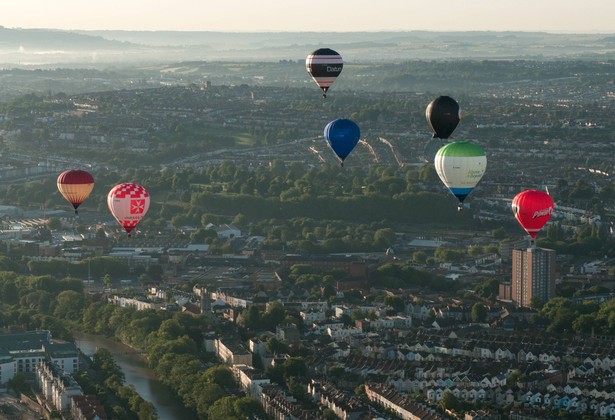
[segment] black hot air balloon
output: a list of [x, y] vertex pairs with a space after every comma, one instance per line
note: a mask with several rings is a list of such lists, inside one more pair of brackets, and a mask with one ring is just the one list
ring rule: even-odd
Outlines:
[[452, 98], [448, 96], [440, 96], [434, 100], [426, 107], [426, 119], [433, 132], [433, 137], [436, 138], [447, 139], [453, 132], [462, 118], [461, 110], [458, 103]]
[[313, 79], [322, 90], [323, 92], [323, 97], [326, 98], [327, 91], [341, 72], [343, 67], [343, 61], [341, 56], [334, 50], [327, 48], [320, 48], [310, 54], [306, 59], [306, 69]]

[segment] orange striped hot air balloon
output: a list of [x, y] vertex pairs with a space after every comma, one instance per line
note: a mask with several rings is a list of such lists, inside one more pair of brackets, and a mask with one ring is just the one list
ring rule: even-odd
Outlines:
[[58, 190], [68, 202], [72, 204], [75, 210], [75, 214], [78, 214], [78, 208], [82, 203], [90, 194], [94, 186], [94, 180], [92, 175], [86, 171], [73, 169], [64, 171], [58, 176], [57, 183]]

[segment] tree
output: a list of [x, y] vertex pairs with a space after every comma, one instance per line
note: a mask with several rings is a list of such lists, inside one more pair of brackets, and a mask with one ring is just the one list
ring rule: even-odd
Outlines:
[[393, 307], [393, 309], [397, 312], [403, 312], [405, 308], [405, 304], [403, 298], [399, 296], [386, 296], [384, 299], [384, 304]]
[[393, 230], [389, 228], [385, 228], [383, 229], [378, 229], [374, 234], [374, 245], [379, 248], [384, 249], [391, 246], [395, 243], [395, 234]]
[[111, 275], [107, 274], [103, 277], [103, 283], [107, 289], [111, 289], [112, 285]]
[[62, 224], [61, 220], [55, 217], [50, 217], [48, 220], [46, 225], [48, 229], [52, 231], [56, 231], [62, 229]]
[[475, 244], [473, 245], [471, 245], [468, 250], [468, 254], [471, 256], [478, 256], [483, 254], [484, 252], [484, 250], [482, 246]]
[[236, 387], [236, 383], [234, 379], [233, 374], [229, 368], [223, 365], [219, 365], [208, 368], [204, 373], [204, 378], [209, 382], [215, 383], [224, 388], [229, 389], [233, 389]]
[[54, 315], [62, 319], [75, 320], [80, 320], [82, 317], [86, 302], [84, 294], [71, 290], [67, 290], [60, 293], [57, 297], [57, 303], [54, 311]]
[[226, 396], [227, 395], [223, 388], [214, 383], [204, 382], [206, 383], [199, 383], [194, 389], [192, 395], [194, 399], [197, 412], [201, 418], [205, 418], [207, 412], [211, 406], [213, 404], [218, 400]]
[[335, 413], [334, 411], [328, 408], [326, 408], [323, 412], [323, 418], [326, 420], [336, 420], [339, 418]]
[[491, 278], [484, 281], [476, 286], [474, 290], [475, 294], [483, 298], [491, 298], [497, 296], [499, 291], [499, 282], [495, 279]]
[[425, 264], [427, 259], [427, 254], [423, 251], [418, 250], [420, 251], [417, 251], [413, 252], [412, 257], [412, 262], [416, 264]]
[[457, 411], [461, 408], [460, 400], [453, 394], [449, 391], [445, 391], [442, 396], [439, 402], [440, 407], [444, 410], [448, 410]]
[[236, 214], [232, 221], [232, 224], [236, 225], [237, 227], [244, 228], [247, 226], [247, 218], [244, 214], [240, 213], [239, 213], [237, 214]]
[[25, 375], [22, 373], [16, 373], [14, 377], [8, 381], [7, 385], [9, 389], [14, 390], [18, 395], [22, 393], [27, 393], [27, 394], [31, 393], [30, 386], [27, 381]]
[[487, 314], [487, 310], [483, 304], [479, 303], [475, 303], [472, 307], [471, 312], [471, 317], [473, 322], [475, 322], [480, 323], [485, 322]]
[[282, 341], [281, 341], [274, 337], [270, 337], [267, 341], [266, 346], [266, 350], [268, 353], [277, 354], [283, 354], [288, 352], [289, 348], [288, 344]]
[[207, 418], [214, 420], [242, 420], [250, 418], [265, 418], [265, 413], [260, 403], [252, 397], [236, 397], [228, 396], [218, 400], [211, 406], [207, 412]]
[[503, 239], [507, 237], [508, 236], [505, 229], [501, 226], [492, 231], [492, 234], [493, 238], [498, 239]]
[[307, 365], [302, 357], [290, 357], [282, 362], [282, 367], [284, 374], [285, 379], [287, 380], [291, 377], [304, 377], [307, 373]]
[[217, 234], [215, 230], [211, 229], [200, 228], [196, 232], [192, 233], [190, 237], [193, 244], [204, 244], [213, 239], [217, 238]]
[[521, 371], [517, 369], [515, 369], [507, 376], [506, 383], [508, 387], [512, 387], [516, 386], [518, 381], [521, 376]]
[[235, 411], [243, 418], [265, 418], [266, 414], [264, 411], [263, 407], [258, 400], [250, 397], [241, 397], [235, 400], [234, 405]]
[[540, 310], [542, 308], [543, 304], [544, 303], [540, 297], [541, 296], [534, 295], [530, 301], [530, 306], [532, 309], [536, 309]]
[[357, 308], [352, 310], [350, 317], [353, 323], [354, 322], [358, 320], [362, 320], [365, 319], [365, 315], [366, 315], [362, 310]]
[[257, 306], [251, 305], [242, 311], [237, 320], [238, 324], [248, 329], [252, 330], [256, 330], [261, 328], [261, 314]]
[[362, 385], [357, 386], [354, 391], [357, 396], [360, 397], [365, 397], [366, 395], [365, 384], [360, 384]]
[[591, 334], [596, 326], [596, 315], [592, 313], [593, 314], [583, 314], [578, 317], [573, 321], [572, 326], [574, 332], [578, 334]]
[[463, 261], [465, 257], [465, 253], [461, 251], [448, 248], [444, 247], [437, 247], [433, 255], [438, 259], [442, 261], [456, 263]]
[[263, 329], [267, 329], [271, 331], [275, 331], [277, 326], [284, 320], [286, 315], [283, 305], [279, 301], [275, 301], [270, 304], [268, 309], [262, 316], [262, 325]]

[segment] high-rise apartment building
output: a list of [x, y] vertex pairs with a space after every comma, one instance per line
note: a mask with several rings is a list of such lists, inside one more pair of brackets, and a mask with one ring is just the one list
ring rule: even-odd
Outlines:
[[556, 254], [554, 250], [542, 248], [531, 247], [526, 249], [513, 249], [512, 254], [512, 266], [511, 297], [513, 302], [519, 307], [532, 307], [532, 300], [536, 298], [542, 302], [546, 302], [555, 296]]

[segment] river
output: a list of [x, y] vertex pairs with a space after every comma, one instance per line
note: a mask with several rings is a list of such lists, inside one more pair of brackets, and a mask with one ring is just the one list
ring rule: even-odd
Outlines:
[[97, 348], [106, 348], [112, 353], [116, 362], [124, 372], [126, 384], [132, 384], [140, 396], [154, 405], [160, 419], [165, 420], [179, 419], [186, 420], [198, 419], [195, 415], [184, 407], [181, 402], [173, 398], [174, 393], [158, 379], [156, 373], [148, 367], [146, 360], [139, 354], [125, 354], [135, 351], [130, 347], [102, 336], [74, 332], [75, 342], [82, 352], [88, 355], [94, 354]]

